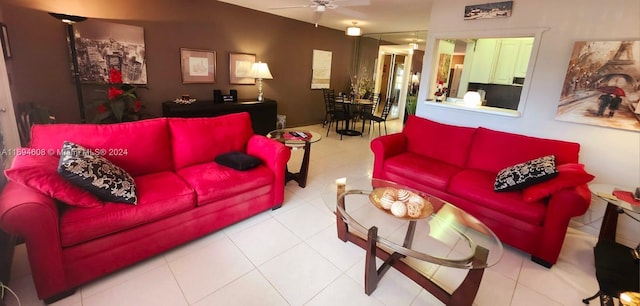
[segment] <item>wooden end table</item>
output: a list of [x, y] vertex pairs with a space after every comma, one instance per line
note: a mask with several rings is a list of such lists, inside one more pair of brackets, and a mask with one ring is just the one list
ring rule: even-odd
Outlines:
[[281, 129], [269, 132], [266, 136], [269, 138], [279, 141], [292, 150], [296, 150], [300, 149], [304, 150], [304, 154], [299, 172], [295, 173], [289, 171], [288, 166], [285, 175], [285, 184], [292, 180], [296, 181], [301, 188], [306, 187], [310, 158], [311, 144], [321, 140], [322, 136], [318, 133], [311, 131], [295, 129]]

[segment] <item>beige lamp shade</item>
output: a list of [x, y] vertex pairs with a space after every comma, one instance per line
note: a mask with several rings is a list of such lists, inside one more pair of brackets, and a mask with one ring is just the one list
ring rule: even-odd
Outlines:
[[252, 69], [252, 75], [254, 78], [261, 79], [273, 79], [273, 77], [269, 69], [267, 64], [259, 61], [259, 62], [253, 64]]

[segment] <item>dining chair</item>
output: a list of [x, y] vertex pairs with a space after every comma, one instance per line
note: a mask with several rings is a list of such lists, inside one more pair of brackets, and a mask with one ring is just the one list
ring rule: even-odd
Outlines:
[[[381, 124], [384, 124], [385, 130], [385, 135], [387, 134], [387, 130], [386, 121], [392, 106], [395, 102], [395, 98], [392, 97], [387, 99], [384, 106], [380, 116], [375, 115], [373, 112], [369, 115], [368, 114], [365, 120], [369, 121], [369, 127], [368, 131], [370, 134], [372, 122], [373, 123], [374, 122], [378, 124], [378, 134], [380, 137], [381, 133]], [[375, 112], [375, 106], [373, 109], [374, 109]]]
[[369, 121], [369, 124], [371, 124], [371, 117], [374, 115], [380, 101], [381, 97], [380, 93], [370, 93], [367, 97], [367, 98], [371, 103], [372, 104], [364, 105], [361, 107], [359, 116], [362, 121], [362, 128], [361, 132], [364, 133], [364, 127], [366, 122]]
[[[327, 129], [326, 136], [328, 136], [332, 126], [335, 121], [336, 130], [338, 130], [338, 125], [340, 121], [345, 121], [347, 115], [344, 108], [342, 104], [336, 103], [335, 93], [333, 89], [323, 89], [323, 93], [326, 111], [325, 115], [325, 119], [323, 123], [323, 127], [327, 124]], [[341, 137], [342, 140], [342, 134]]]

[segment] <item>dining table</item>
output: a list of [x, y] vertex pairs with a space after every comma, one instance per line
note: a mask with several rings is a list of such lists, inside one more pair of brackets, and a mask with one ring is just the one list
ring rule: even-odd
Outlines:
[[[362, 132], [356, 129], [356, 124], [359, 120], [359, 116], [362, 110], [366, 106], [373, 106], [374, 103], [370, 100], [366, 99], [350, 99], [347, 97], [342, 97], [338, 96], [340, 97], [336, 97], [336, 104], [340, 104], [344, 110], [346, 114], [345, 124], [345, 128], [339, 130], [336, 125], [337, 130], [335, 131], [339, 134], [347, 136], [358, 136], [362, 135]], [[364, 125], [364, 121], [360, 122]]]

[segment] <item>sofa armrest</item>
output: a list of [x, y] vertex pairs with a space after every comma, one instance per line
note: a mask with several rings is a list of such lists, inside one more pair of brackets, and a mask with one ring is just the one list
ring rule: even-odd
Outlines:
[[247, 144], [247, 154], [255, 156], [259, 158], [263, 161], [265, 166], [269, 168], [274, 174], [274, 205], [278, 205], [283, 203], [284, 199], [285, 172], [287, 163], [290, 157], [291, 153], [290, 149], [285, 146], [282, 143], [257, 134], [250, 137]]
[[402, 133], [391, 134], [383, 136], [373, 139], [370, 144], [370, 147], [374, 155], [373, 176], [375, 178], [381, 178], [383, 168], [385, 160], [388, 158], [406, 151], [406, 147], [407, 141], [406, 136]]
[[586, 184], [571, 188], [567, 188], [559, 191], [551, 195], [547, 203], [547, 209], [542, 227], [543, 232], [541, 238], [540, 249], [535, 252], [536, 256], [552, 264], [556, 262], [566, 235], [567, 228], [571, 218], [584, 214], [590, 205], [591, 195], [589, 190]]
[[[59, 214], [56, 202], [51, 198], [35, 190], [13, 182], [9, 181], [0, 195], [0, 227], [5, 231], [23, 238], [26, 244], [31, 269], [34, 281], [38, 290], [38, 296], [42, 298], [50, 296], [67, 287], [65, 273], [63, 266], [62, 248], [59, 229]], [[41, 288], [47, 288], [47, 292], [40, 292]]]

